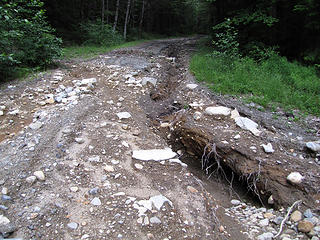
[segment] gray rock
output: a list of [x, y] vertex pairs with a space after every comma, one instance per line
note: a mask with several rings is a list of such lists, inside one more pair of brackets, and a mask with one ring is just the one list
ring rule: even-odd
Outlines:
[[99, 188], [97, 187], [91, 189], [87, 192], [91, 195], [97, 195], [99, 191]]
[[12, 199], [10, 196], [6, 195], [2, 195], [1, 200], [4, 201], [11, 201]]
[[317, 141], [313, 142], [308, 142], [306, 143], [306, 147], [315, 152], [319, 152], [320, 150], [320, 141]]
[[75, 138], [75, 142], [79, 144], [82, 144], [86, 141], [82, 138]]
[[151, 217], [150, 219], [150, 223], [153, 224], [161, 224], [161, 220], [157, 217]]
[[8, 207], [4, 206], [5, 205], [0, 205], [0, 210], [4, 210], [4, 211], [8, 210]]
[[284, 218], [280, 216], [276, 217], [274, 220], [273, 218], [273, 222], [277, 225], [280, 225]]
[[148, 77], [144, 77], [143, 79], [142, 77], [142, 83], [140, 84], [145, 85], [147, 85], [147, 83], [151, 83], [154, 87], [157, 83], [157, 79]]
[[95, 197], [91, 202], [92, 205], [96, 206], [100, 206], [101, 204], [101, 202], [99, 198]]
[[258, 236], [258, 240], [272, 240], [274, 236], [271, 232], [266, 232], [268, 233], [264, 233]]
[[74, 222], [71, 222], [67, 224], [68, 228], [75, 230], [78, 228], [78, 223]]
[[259, 226], [261, 227], [265, 227], [269, 225], [269, 219], [264, 219], [259, 221]]
[[298, 172], [294, 172], [290, 173], [287, 177], [287, 180], [291, 183], [296, 184], [300, 184], [302, 182], [303, 178], [303, 176]]
[[311, 209], [307, 209], [304, 213], [304, 216], [307, 218], [312, 218], [313, 216]]
[[41, 181], [45, 181], [45, 179], [46, 179], [44, 174], [43, 171], [36, 171], [35, 170], [34, 175], [37, 179]]
[[31, 123], [29, 126], [30, 129], [35, 130], [39, 130], [43, 125], [43, 123], [39, 122], [38, 120], [37, 122]]
[[15, 224], [11, 223], [6, 223], [8, 224], [0, 224], [0, 237], [1, 235], [6, 238], [7, 237], [8, 237], [13, 233], [18, 230], [17, 229], [17, 228]]
[[32, 184], [36, 181], [36, 176], [30, 176], [26, 178], [26, 182]]
[[156, 195], [158, 196], [154, 196], [149, 199], [158, 210], [160, 210], [163, 205], [163, 204], [167, 202], [171, 207], [173, 206], [172, 202], [164, 196], [162, 195]]
[[0, 215], [0, 226], [3, 225], [9, 224], [10, 222], [10, 220], [6, 217], [2, 215]]

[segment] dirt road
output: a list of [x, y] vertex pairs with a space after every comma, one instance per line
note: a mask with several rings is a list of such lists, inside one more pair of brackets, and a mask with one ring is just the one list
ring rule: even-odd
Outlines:
[[[312, 134], [298, 135], [302, 130], [294, 125], [290, 136], [287, 128], [276, 129], [271, 121], [253, 119], [261, 124], [269, 123], [258, 127], [259, 136], [237, 126], [228, 109], [238, 108], [243, 117], [252, 117], [256, 111], [222, 98], [218, 100], [203, 87], [195, 83], [188, 70], [189, 57], [196, 46], [197, 38], [152, 41], [133, 48], [117, 50], [87, 61], [75, 60], [64, 64], [64, 68], [45, 73], [30, 81], [18, 82], [3, 85], [0, 95], [0, 104], [2, 108], [0, 142], [0, 175], [2, 194], [0, 209], [0, 231], [4, 236], [26, 239], [255, 239], [263, 233], [277, 234], [280, 222], [273, 221], [287, 212], [280, 207], [290, 205], [297, 200], [302, 200], [304, 209], [311, 208], [315, 217], [319, 190], [319, 164], [309, 159], [315, 159], [314, 153], [305, 152], [303, 141], [317, 139]], [[247, 197], [280, 209], [276, 211], [242, 202], [243, 193], [233, 191], [249, 187], [250, 193]], [[292, 172], [301, 172], [304, 182], [296, 184], [288, 182], [287, 177]], [[224, 105], [228, 114], [209, 114], [206, 108]], [[222, 175], [222, 181], [208, 181], [206, 176], [198, 173], [201, 166], [214, 178]], [[274, 153], [266, 153], [260, 145], [272, 143]], [[230, 201], [239, 197], [241, 201]]]

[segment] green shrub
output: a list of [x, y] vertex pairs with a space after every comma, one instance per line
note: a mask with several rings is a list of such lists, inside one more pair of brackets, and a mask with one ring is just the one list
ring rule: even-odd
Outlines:
[[44, 4], [38, 0], [27, 1], [21, 0], [3, 0], [0, 4], [0, 77], [5, 78], [17, 67], [30, 67], [41, 66], [45, 67], [52, 63], [54, 59], [60, 56], [61, 52], [60, 46], [62, 42], [61, 40], [53, 35], [53, 30], [47, 23], [45, 19], [44, 12], [41, 8]]
[[111, 26], [107, 24], [102, 24], [100, 20], [95, 22], [89, 22], [83, 23], [80, 25], [80, 29], [82, 33], [83, 40], [83, 44], [86, 45], [108, 46], [111, 46], [115, 45], [120, 44], [124, 41], [121, 35], [113, 30]]

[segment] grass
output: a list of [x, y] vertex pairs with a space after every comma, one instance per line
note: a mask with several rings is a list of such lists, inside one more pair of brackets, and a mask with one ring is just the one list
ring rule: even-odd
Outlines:
[[129, 47], [134, 46], [138, 44], [147, 41], [145, 40], [139, 40], [135, 41], [127, 42], [112, 46], [88, 46], [90, 45], [71, 46], [63, 48], [63, 53], [62, 58], [68, 59], [77, 58], [81, 58], [79, 57], [86, 59], [94, 57], [100, 54], [106, 53], [111, 51], [115, 49]]
[[305, 113], [312, 114], [320, 116], [320, 79], [317, 75], [317, 70], [313, 67], [307, 67], [295, 62], [290, 62], [284, 57], [274, 55], [270, 58], [259, 63], [250, 58], [234, 59], [227, 57], [218, 57], [210, 55], [209, 48], [201, 50], [192, 57], [190, 68], [198, 81], [202, 81], [207, 83], [209, 88], [218, 93], [242, 96], [246, 99], [267, 107], [278, 105], [282, 107], [287, 111], [298, 109]]

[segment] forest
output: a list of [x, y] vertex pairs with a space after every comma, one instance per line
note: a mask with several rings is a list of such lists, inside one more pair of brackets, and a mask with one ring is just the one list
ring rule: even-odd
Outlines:
[[[32, 68], [42, 69], [52, 65], [56, 59], [63, 57], [63, 48], [70, 46], [114, 46], [125, 42], [143, 39], [160, 38], [198, 34], [207, 36], [205, 55], [222, 56], [232, 59], [236, 58], [253, 60], [252, 64], [264, 61], [274, 55], [281, 56], [288, 60], [313, 68], [307, 73], [297, 73], [299, 80], [294, 79], [284, 80], [293, 86], [298, 85], [310, 95], [309, 87], [313, 88], [311, 95], [319, 95], [319, 79], [314, 80], [314, 74], [318, 74], [320, 66], [320, 2], [315, 0], [274, 0], [270, 1], [262, 0], [168, 0], [71, 0], [67, 1], [57, 0], [3, 0], [0, 4], [0, 73], [1, 79], [8, 79], [18, 70]], [[312, 75], [307, 88], [300, 80], [306, 79], [305, 75]], [[244, 93], [245, 87], [233, 92]], [[279, 73], [288, 75], [289, 68]], [[197, 77], [196, 64], [193, 64], [194, 73]], [[224, 92], [223, 88], [217, 90]]]

